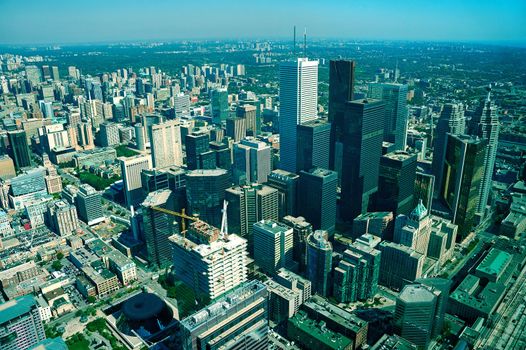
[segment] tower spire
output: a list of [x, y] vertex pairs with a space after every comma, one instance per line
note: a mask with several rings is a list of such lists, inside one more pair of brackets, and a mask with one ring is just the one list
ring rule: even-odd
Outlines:
[[307, 57], [306, 53], [306, 49], [307, 35], [306, 28], [305, 26], [304, 33], [304, 45], [303, 50], [304, 48], [304, 55], [305, 59]]
[[293, 52], [295, 58], [296, 56], [296, 27], [294, 24], [293, 35]]

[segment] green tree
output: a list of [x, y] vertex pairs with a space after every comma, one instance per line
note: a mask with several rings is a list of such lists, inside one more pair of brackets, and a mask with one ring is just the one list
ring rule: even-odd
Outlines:
[[53, 270], [57, 271], [61, 270], [63, 266], [60, 260], [56, 260], [52, 263], [51, 268], [52, 266]]
[[96, 301], [96, 297], [90, 295], [90, 296], [87, 297], [88, 304], [89, 303], [94, 303]]
[[58, 260], [62, 260], [60, 259], [64, 258], [64, 254], [63, 253], [59, 251], [57, 254], [57, 256], [56, 256]]

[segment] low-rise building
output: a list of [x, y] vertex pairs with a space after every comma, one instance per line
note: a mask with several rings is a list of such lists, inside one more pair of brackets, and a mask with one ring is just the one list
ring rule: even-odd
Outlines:
[[116, 274], [119, 280], [123, 285], [127, 285], [136, 280], [137, 276], [136, 266], [134, 262], [121, 253], [115, 250], [113, 250], [107, 254], [102, 258], [105, 260], [107, 268], [112, 271]]

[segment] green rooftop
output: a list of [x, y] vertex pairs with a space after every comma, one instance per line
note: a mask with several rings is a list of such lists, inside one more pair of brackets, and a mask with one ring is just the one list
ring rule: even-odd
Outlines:
[[484, 273], [490, 275], [499, 276], [512, 260], [512, 255], [498, 249], [493, 248], [478, 266], [476, 270]]
[[323, 321], [319, 322], [309, 318], [305, 312], [299, 311], [295, 316], [289, 319], [290, 326], [291, 325], [305, 334], [307, 334], [319, 341], [328, 348], [337, 350], [342, 349], [346, 349], [352, 345], [352, 340], [340, 334], [328, 329]]
[[23, 315], [31, 311], [31, 308], [36, 305], [35, 298], [31, 295], [26, 295], [6, 302], [0, 305], [0, 325], [8, 322], [13, 319]]

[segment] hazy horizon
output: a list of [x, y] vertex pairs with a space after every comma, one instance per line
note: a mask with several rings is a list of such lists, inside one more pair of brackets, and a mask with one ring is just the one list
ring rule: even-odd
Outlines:
[[269, 0], [257, 3], [236, 1], [215, 2], [204, 0], [199, 3], [178, 3], [166, 0], [151, 2], [142, 0], [130, 1], [119, 0], [108, 2], [94, 0], [87, 6], [80, 3], [63, 0], [54, 0], [43, 2], [35, 0], [24, 1], [4, 0], [0, 14], [0, 45], [11, 45], [26, 46], [32, 45], [73, 44], [198, 40], [252, 40], [256, 39], [285, 40], [292, 37], [292, 27], [296, 24], [299, 36], [306, 26], [309, 38], [371, 41], [423, 41], [489, 43], [524, 46], [526, 42], [526, 1], [516, 0], [505, 0], [497, 2], [486, 0], [445, 0], [439, 3], [408, 0], [400, 3], [384, 0], [372, 0], [365, 3], [355, 3], [341, 0], [322, 3], [312, 0], [279, 2], [275, 0]]

